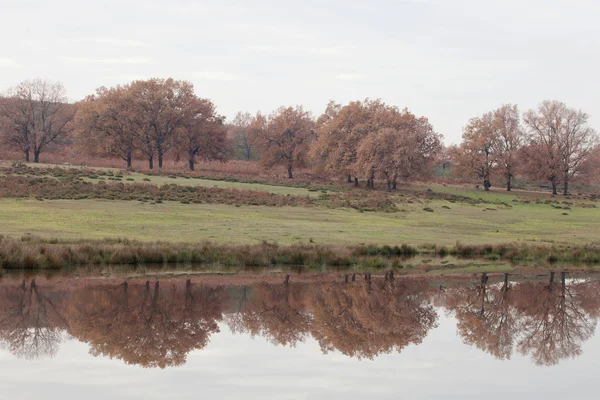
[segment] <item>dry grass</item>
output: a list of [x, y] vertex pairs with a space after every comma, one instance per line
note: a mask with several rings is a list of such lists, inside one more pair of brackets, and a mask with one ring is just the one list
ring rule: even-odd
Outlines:
[[512, 244], [496, 245], [466, 246], [459, 244], [453, 247], [394, 245], [351, 245], [341, 246], [313, 244], [299, 244], [287, 246], [264, 242], [256, 245], [225, 245], [208, 242], [193, 244], [160, 242], [148, 243], [124, 239], [84, 240], [67, 241], [56, 239], [43, 239], [29, 234], [20, 238], [0, 237], [0, 267], [7, 269], [56, 269], [81, 266], [100, 265], [192, 264], [216, 265], [245, 268], [272, 266], [300, 266], [312, 269], [332, 267], [357, 267], [369, 269], [391, 268], [400, 269], [407, 257], [422, 254], [441, 256], [453, 255], [465, 258], [483, 257], [507, 261], [563, 262], [596, 264], [600, 262], [600, 247], [588, 246], [581, 247], [537, 246]]

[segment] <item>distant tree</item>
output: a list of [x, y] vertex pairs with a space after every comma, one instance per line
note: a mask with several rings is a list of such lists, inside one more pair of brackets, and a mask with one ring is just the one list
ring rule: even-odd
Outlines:
[[139, 80], [131, 83], [130, 87], [135, 105], [141, 114], [139, 120], [141, 125], [137, 129], [139, 148], [147, 158], [151, 170], [155, 153], [158, 160], [158, 167], [162, 169], [164, 156], [175, 144], [174, 134], [182, 125], [185, 120], [190, 117], [189, 113], [191, 109], [188, 104], [195, 99], [193, 86], [190, 82], [171, 79], [159, 79], [155, 78], [143, 81]]
[[493, 112], [493, 120], [495, 140], [492, 143], [492, 151], [495, 155], [498, 171], [505, 179], [507, 191], [511, 191], [512, 187], [512, 181], [516, 174], [519, 166], [519, 153], [524, 143], [524, 132], [521, 126], [518, 108], [516, 105], [506, 104]]
[[524, 120], [529, 130], [530, 146], [526, 156], [533, 161], [534, 167], [543, 167], [538, 171], [532, 171], [535, 175], [544, 174], [552, 185], [553, 194], [557, 193], [557, 184], [560, 180], [563, 184], [563, 194], [567, 195], [570, 181], [583, 173], [582, 168], [587, 165], [586, 160], [591, 155], [594, 148], [598, 143], [598, 137], [596, 133], [588, 124], [589, 115], [582, 111], [568, 108], [564, 102], [546, 100], [535, 110], [529, 110], [525, 115]]
[[491, 177], [498, 164], [497, 156], [494, 151], [497, 139], [495, 129], [493, 112], [484, 114], [482, 117], [477, 117], [470, 120], [463, 130], [462, 141], [460, 145], [451, 149], [452, 160], [460, 174], [467, 176], [473, 175], [482, 180], [485, 192], [491, 187]]
[[33, 161], [37, 163], [40, 155], [50, 143], [55, 143], [69, 135], [73, 129], [73, 121], [75, 113], [75, 106], [68, 103], [66, 92], [62, 84], [58, 82], [52, 82], [36, 79], [25, 81], [9, 90], [0, 97], [0, 123], [3, 133], [3, 141], [12, 148], [23, 153], [26, 161], [30, 161], [30, 154], [33, 153]]
[[397, 179], [408, 180], [414, 176], [422, 177], [427, 176], [430, 172], [431, 167], [442, 147], [440, 135], [436, 134], [426, 118], [417, 118], [412, 116], [413, 121], [400, 131], [392, 128], [385, 128], [364, 138], [358, 146], [356, 166], [357, 170], [370, 170], [377, 176], [385, 180], [387, 184], [387, 191], [391, 191], [392, 187], [395, 189]]
[[213, 103], [209, 100], [195, 98], [197, 99], [190, 99], [186, 107], [190, 107], [190, 111], [186, 111], [187, 117], [183, 122], [181, 127], [178, 131], [178, 141], [181, 150], [186, 152], [188, 157], [189, 168], [193, 171], [195, 167], [195, 159], [199, 158], [207, 160], [225, 160], [230, 150], [230, 144], [227, 137], [226, 130], [223, 125], [224, 117], [217, 114]]
[[261, 161], [268, 169], [278, 164], [286, 167], [288, 174], [288, 178], [292, 179], [294, 168], [306, 166], [310, 144], [315, 138], [314, 122], [309, 112], [303, 110], [301, 106], [294, 107], [281, 107], [268, 117], [258, 114], [252, 125], [252, 139], [261, 152]]
[[358, 145], [367, 135], [377, 132], [384, 128], [400, 130], [405, 129], [407, 122], [407, 117], [410, 113], [406, 110], [401, 111], [396, 107], [387, 105], [380, 100], [373, 100], [367, 99], [363, 101], [355, 101], [343, 106], [332, 101], [328, 105], [324, 113], [319, 117], [317, 130], [318, 138], [314, 144], [312, 150], [313, 157], [322, 160], [326, 170], [346, 174], [350, 183], [353, 174], [355, 185], [358, 185], [358, 175], [366, 175], [369, 179], [369, 184], [373, 176], [372, 171], [367, 168], [367, 170], [357, 171], [356, 166]]
[[76, 120], [77, 142], [89, 153], [116, 156], [126, 161], [127, 169], [131, 169], [133, 156], [137, 145], [136, 131], [141, 124], [139, 114], [135, 108], [135, 104], [132, 98], [129, 85], [98, 89], [95, 95], [91, 95], [79, 103]]
[[252, 115], [249, 113], [238, 112], [228, 128], [229, 134], [233, 143], [235, 153], [237, 158], [242, 160], [249, 161], [257, 158], [256, 149], [250, 130], [253, 119]]

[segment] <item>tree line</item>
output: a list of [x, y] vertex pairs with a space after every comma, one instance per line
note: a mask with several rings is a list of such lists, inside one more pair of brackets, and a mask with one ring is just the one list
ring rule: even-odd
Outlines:
[[499, 176], [505, 180], [506, 190], [510, 191], [515, 177], [521, 175], [533, 180], [549, 182], [553, 194], [557, 194], [557, 185], [563, 184], [563, 194], [567, 196], [570, 182], [577, 179], [582, 180], [589, 179], [597, 172], [600, 161], [600, 151], [598, 135], [589, 124], [589, 115], [582, 111], [570, 108], [564, 102], [547, 100], [541, 103], [537, 109], [528, 110], [521, 116], [516, 105], [507, 104], [482, 116], [471, 119], [464, 129], [461, 145], [449, 148], [449, 157], [463, 175], [476, 177], [482, 180], [485, 191], [490, 190], [492, 177]]
[[365, 179], [368, 187], [374, 187], [376, 179], [384, 181], [388, 191], [395, 189], [398, 181], [428, 180], [435, 164], [449, 165], [457, 175], [481, 180], [485, 190], [489, 190], [493, 179], [504, 179], [508, 191], [513, 187], [515, 177], [521, 176], [537, 181], [548, 181], [554, 194], [561, 183], [565, 195], [572, 181], [592, 178], [600, 160], [599, 137], [589, 124], [589, 115], [558, 101], [544, 101], [540, 106], [521, 115], [516, 105], [509, 104], [470, 120], [464, 128], [461, 145], [444, 148], [442, 135], [436, 132], [427, 118], [375, 99], [368, 99], [341, 104], [332, 101], [318, 118], [299, 106], [281, 107], [268, 114], [239, 113], [228, 124], [210, 100], [196, 96], [192, 83], [180, 80], [157, 78], [137, 81], [109, 88], [101, 87], [81, 101], [69, 104], [63, 84], [38, 80], [25, 81], [0, 95], [0, 141], [9, 148], [22, 153], [26, 161], [39, 162], [39, 155], [53, 144], [72, 142], [91, 156], [120, 158], [131, 169], [133, 159], [146, 159], [149, 169], [162, 168], [167, 153], [176, 160], [184, 158], [193, 171], [198, 160], [258, 160], [267, 168], [284, 167], [290, 180], [298, 168], [310, 167], [318, 174], [334, 174], [346, 176], [349, 183], [359, 186], [359, 179]]

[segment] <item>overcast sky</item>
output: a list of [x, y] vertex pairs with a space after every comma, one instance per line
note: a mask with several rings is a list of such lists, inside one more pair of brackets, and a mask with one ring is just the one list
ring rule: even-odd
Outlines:
[[462, 126], [471, 118], [508, 102], [518, 104], [523, 111], [546, 99], [557, 99], [592, 114], [592, 123], [600, 120], [597, 102], [600, 84], [600, 0], [371, 0], [309, 0], [293, 2], [281, 0], [162, 1], [152, 0], [0, 0], [0, 91], [31, 77], [63, 81], [72, 100], [79, 100], [100, 86], [110, 86], [139, 78], [171, 77], [193, 81], [198, 95], [212, 99], [220, 112], [231, 119], [238, 110], [268, 112], [280, 105], [302, 104], [318, 116], [330, 99], [343, 103], [367, 97], [378, 98], [427, 117], [450, 144], [460, 140]]

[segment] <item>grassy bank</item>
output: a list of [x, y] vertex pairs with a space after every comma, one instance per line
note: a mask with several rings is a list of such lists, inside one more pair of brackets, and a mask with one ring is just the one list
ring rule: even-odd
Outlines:
[[[579, 247], [569, 246], [531, 246], [515, 244], [468, 246], [459, 244], [449, 247], [444, 246], [376, 245], [350, 245], [342, 246], [310, 244], [300, 244], [289, 246], [282, 246], [272, 243], [263, 243], [255, 245], [221, 245], [210, 242], [173, 244], [165, 242], [146, 243], [128, 240], [79, 240], [67, 241], [55, 239], [47, 240], [32, 236], [25, 236], [20, 238], [0, 237], [0, 267], [7, 269], [56, 269], [81, 266], [108, 265], [185, 264], [216, 265], [242, 268], [272, 266], [302, 266], [312, 269], [332, 267], [391, 268], [398, 269], [411, 268], [415, 265], [407, 260], [411, 256], [425, 256], [492, 259], [512, 262], [569, 263], [600, 264], [600, 247], [588, 246]], [[424, 266], [423, 270], [428, 271], [436, 268], [427, 266], [433, 260], [421, 260]], [[438, 267], [443, 268], [446, 263], [440, 262]]]

